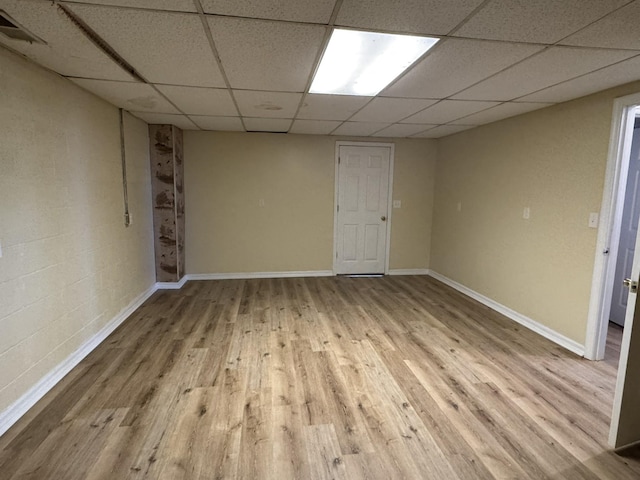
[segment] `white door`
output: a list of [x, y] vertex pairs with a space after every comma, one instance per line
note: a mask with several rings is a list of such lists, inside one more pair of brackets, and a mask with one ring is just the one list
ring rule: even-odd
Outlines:
[[336, 274], [380, 274], [385, 273], [390, 166], [391, 148], [378, 146], [349, 146], [339, 146], [337, 223], [336, 227]]
[[[621, 351], [612, 415], [609, 443], [615, 448], [619, 448], [640, 442], [640, 390], [638, 386], [640, 382], [640, 301], [638, 300], [637, 283], [640, 278], [640, 255], [636, 255], [633, 261], [631, 274], [629, 278], [636, 282], [628, 292], [628, 297]], [[635, 249], [640, 248], [640, 235], [637, 235]]]
[[634, 255], [636, 238], [638, 231], [638, 223], [640, 215], [640, 126], [637, 119], [633, 136], [627, 181], [621, 226], [620, 239], [615, 273], [610, 315], [610, 320], [619, 325], [624, 326], [625, 315], [627, 304], [628, 291], [622, 285], [623, 280], [630, 277]]

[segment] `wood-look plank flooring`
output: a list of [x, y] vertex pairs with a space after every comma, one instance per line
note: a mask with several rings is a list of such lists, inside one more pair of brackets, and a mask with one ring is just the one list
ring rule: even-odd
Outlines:
[[0, 439], [0, 476], [3, 480], [32, 479], [445, 479], [640, 479], [640, 461], [615, 455], [606, 446], [615, 379], [615, 364], [585, 361], [429, 277], [275, 279], [189, 282], [181, 291], [159, 291]]
[[617, 369], [620, 357], [623, 329], [622, 327], [612, 322], [609, 322], [606, 342], [605, 355], [604, 361], [610, 365]]

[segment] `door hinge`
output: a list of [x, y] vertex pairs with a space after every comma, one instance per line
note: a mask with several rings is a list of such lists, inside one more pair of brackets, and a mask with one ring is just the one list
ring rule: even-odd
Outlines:
[[341, 157], [338, 158], [338, 162], [340, 165], [341, 161]]
[[339, 212], [339, 205], [337, 205], [337, 212]]

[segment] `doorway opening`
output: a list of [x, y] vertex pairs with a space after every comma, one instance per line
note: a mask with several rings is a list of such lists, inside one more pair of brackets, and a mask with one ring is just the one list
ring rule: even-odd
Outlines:
[[631, 137], [630, 153], [627, 159], [626, 166], [623, 162], [618, 197], [622, 211], [619, 231], [613, 233], [617, 236], [618, 251], [615, 258], [610, 257], [611, 267], [614, 271], [611, 288], [612, 294], [610, 305], [605, 353], [605, 361], [617, 364], [620, 356], [620, 349], [628, 301], [628, 290], [632, 281], [631, 276], [633, 260], [636, 254], [635, 249], [638, 226], [640, 218], [640, 109], [636, 106]]
[[[614, 104], [614, 114], [610, 142], [607, 168], [598, 235], [586, 340], [585, 345], [585, 357], [591, 360], [604, 360], [606, 353], [608, 361], [615, 362], [616, 349], [619, 349], [626, 313], [628, 290], [623, 283], [624, 279], [629, 278], [634, 257], [636, 240], [640, 215], [640, 158], [640, 128], [634, 128], [640, 125], [640, 93], [617, 99]], [[636, 158], [632, 161], [632, 153]]]
[[640, 218], [640, 117], [640, 93], [616, 99], [614, 103], [614, 111], [597, 244], [585, 348], [585, 357], [592, 360], [605, 360], [617, 367], [617, 376], [613, 404], [609, 442], [611, 446], [620, 447], [637, 441], [640, 423], [629, 421], [635, 417], [629, 414], [628, 405], [638, 401], [636, 389], [625, 388], [635, 381], [635, 376], [627, 377], [629, 367], [636, 371], [634, 366], [640, 357], [640, 343], [632, 343], [634, 325], [640, 321], [640, 311], [638, 299], [638, 284], [640, 280], [640, 236], [638, 226]]

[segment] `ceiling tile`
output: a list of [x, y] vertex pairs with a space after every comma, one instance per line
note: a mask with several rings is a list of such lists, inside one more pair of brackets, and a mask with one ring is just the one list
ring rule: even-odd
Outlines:
[[105, 5], [137, 8], [159, 10], [177, 11], [188, 12], [197, 12], [193, 0], [82, 0], [82, 3], [86, 3], [100, 5]]
[[369, 122], [345, 122], [332, 133], [332, 135], [355, 136], [368, 136], [380, 130], [389, 126], [389, 123], [381, 123], [377, 122], [373, 123]]
[[174, 107], [149, 85], [140, 83], [121, 82], [87, 79], [70, 79], [75, 83], [109, 102], [116, 106], [132, 111], [145, 112], [168, 113], [180, 114]]
[[9, 47], [25, 55], [32, 60], [60, 74], [67, 76], [87, 77], [111, 80], [130, 81], [134, 79], [88, 40], [80, 31], [52, 2], [28, 2], [17, 0], [6, 0], [0, 5], [13, 19], [46, 42], [46, 45], [13, 40], [0, 34], [0, 43]]
[[444, 124], [468, 115], [484, 110], [493, 106], [498, 105], [498, 102], [444, 100], [402, 121], [402, 123], [425, 124]]
[[439, 43], [428, 56], [410, 70], [394, 84], [383, 91], [382, 95], [397, 97], [426, 98], [444, 98], [460, 91], [541, 50], [541, 46], [488, 41], [457, 39], [447, 39]]
[[441, 125], [431, 129], [413, 136], [413, 138], [438, 138], [453, 134], [458, 133], [462, 131], [474, 128], [474, 126], [452, 125]]
[[511, 100], [561, 82], [581, 75], [633, 56], [635, 52], [618, 50], [598, 50], [569, 47], [552, 47], [494, 76], [452, 97], [458, 99], [495, 100]]
[[321, 46], [325, 31], [324, 27], [312, 25], [302, 25], [278, 22], [221, 17], [208, 17], [215, 43], [221, 58], [223, 67], [232, 88], [259, 90], [298, 92], [304, 91], [313, 68], [315, 59]]
[[562, 102], [601, 91], [610, 88], [640, 79], [640, 55], [633, 58], [585, 75], [550, 87], [520, 98], [517, 100], [537, 102]]
[[203, 115], [233, 116], [239, 115], [230, 94], [226, 89], [217, 89], [211, 88], [156, 85], [156, 87], [165, 95], [182, 111], [186, 114]]
[[289, 132], [289, 133], [304, 134], [311, 134], [328, 135], [343, 122], [339, 121], [306, 120], [295, 120]]
[[480, 125], [493, 122], [539, 109], [552, 105], [551, 103], [507, 102], [477, 113], [471, 115], [452, 122], [452, 124], [469, 125]]
[[197, 116], [193, 115], [190, 116], [191, 120], [203, 130], [226, 131], [245, 131], [239, 116], [238, 117], [205, 116]]
[[297, 93], [272, 92], [241, 90], [235, 90], [233, 92], [242, 116], [253, 117], [278, 118], [294, 118], [297, 109], [303, 94]]
[[469, 15], [477, 6], [481, 4], [483, 0], [449, 0], [445, 1], [437, 0], [344, 0], [336, 20], [336, 25], [359, 27], [367, 29], [377, 29], [389, 31], [443, 35], [448, 33]]
[[587, 27], [560, 42], [561, 44], [587, 46], [596, 46], [612, 48], [629, 49], [640, 49], [640, 37], [638, 30], [640, 23], [640, 1], [635, 1]]
[[378, 137], [392, 137], [399, 138], [411, 136], [430, 128], [423, 124], [421, 125], [409, 124], [394, 124], [372, 135]]
[[455, 36], [522, 42], [528, 42], [552, 44], [597, 20], [603, 16], [628, 2], [628, 0], [517, 0], [492, 0], [456, 32]]
[[375, 98], [349, 120], [353, 121], [372, 122], [386, 122], [391, 123], [402, 119], [437, 102], [437, 100], [422, 100], [398, 98]]
[[212, 52], [199, 16], [194, 14], [159, 12], [74, 4], [70, 7], [149, 82], [154, 83], [191, 86], [224, 87], [225, 84]]
[[372, 97], [314, 94], [307, 94], [298, 114], [297, 118], [304, 119], [331, 120], [345, 120], [350, 117], [372, 99]]
[[287, 132], [291, 125], [291, 119], [265, 118], [243, 118], [247, 131], [251, 131], [258, 132], [256, 131], [271, 132]]
[[281, 0], [262, 0], [258, 1], [252, 0], [201, 0], [205, 13], [232, 16], [290, 21], [317, 23], [328, 23], [330, 19], [336, 0], [300, 0], [285, 2]]
[[187, 117], [183, 115], [164, 114], [144, 112], [130, 112], [135, 116], [150, 124], [169, 124], [174, 125], [184, 130], [198, 130], [198, 127]]

